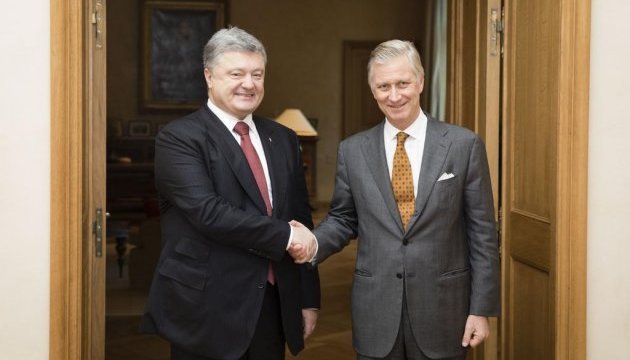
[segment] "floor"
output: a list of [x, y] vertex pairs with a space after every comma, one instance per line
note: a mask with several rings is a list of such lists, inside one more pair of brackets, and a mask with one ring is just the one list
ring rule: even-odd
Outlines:
[[[322, 292], [322, 307], [314, 334], [307, 339], [305, 350], [300, 353], [298, 357], [294, 357], [287, 351], [287, 359], [321, 360], [326, 359], [342, 360], [347, 359], [356, 359], [351, 344], [350, 304], [350, 290], [357, 246], [353, 241], [344, 251], [330, 258], [319, 267]], [[169, 360], [169, 344], [156, 336], [143, 335], [138, 332], [139, 321], [146, 298], [146, 290], [138, 290], [130, 287], [127, 265], [123, 265], [123, 272], [119, 273], [115, 245], [108, 243], [106, 340], [106, 360]], [[322, 219], [327, 209], [326, 205], [319, 205], [315, 210], [313, 216], [316, 223]]]

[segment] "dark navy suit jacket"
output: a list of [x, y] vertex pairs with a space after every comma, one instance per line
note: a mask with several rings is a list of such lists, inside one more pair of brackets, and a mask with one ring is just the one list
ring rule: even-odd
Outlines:
[[273, 263], [280, 298], [283, 328], [290, 351], [296, 355], [304, 346], [301, 309], [320, 307], [320, 290], [317, 270], [309, 266], [295, 264], [286, 251], [290, 231], [289, 220], [296, 219], [312, 229], [312, 222], [298, 138], [293, 131], [273, 121], [254, 116], [254, 121], [262, 142], [270, 174], [273, 198], [273, 216], [266, 216], [266, 208], [244, 154], [231, 133], [206, 106], [196, 112], [170, 123], [156, 137], [155, 172], [156, 184], [161, 200], [162, 251], [152, 283], [148, 302], [141, 326], [144, 332], [159, 334], [180, 348], [211, 358], [239, 358], [247, 349], [254, 333], [264, 297], [268, 263]]

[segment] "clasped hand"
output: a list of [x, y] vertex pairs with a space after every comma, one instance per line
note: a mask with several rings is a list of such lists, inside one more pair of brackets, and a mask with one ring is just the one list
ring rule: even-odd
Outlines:
[[315, 255], [317, 248], [316, 240], [315, 237], [309, 229], [298, 221], [293, 220], [289, 222], [293, 229], [293, 235], [291, 244], [288, 250], [289, 254], [294, 258], [295, 263], [302, 264], [310, 261]]

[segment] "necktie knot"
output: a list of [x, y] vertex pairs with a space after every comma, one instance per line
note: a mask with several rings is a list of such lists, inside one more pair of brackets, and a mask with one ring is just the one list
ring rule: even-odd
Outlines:
[[406, 140], [409, 136], [409, 135], [404, 132], [398, 132], [396, 136], [397, 138], [397, 147], [403, 147]]
[[248, 124], [243, 121], [238, 121], [236, 125], [234, 127], [234, 131], [241, 136], [248, 135], [249, 133], [249, 128]]

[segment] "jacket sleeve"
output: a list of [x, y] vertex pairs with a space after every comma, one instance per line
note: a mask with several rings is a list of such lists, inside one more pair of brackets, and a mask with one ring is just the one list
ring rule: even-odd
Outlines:
[[345, 142], [341, 142], [338, 152], [337, 166], [334, 190], [329, 212], [323, 222], [315, 229], [314, 233], [317, 238], [319, 247], [316, 257], [316, 263], [320, 263], [330, 256], [340, 251], [348, 244], [350, 240], [356, 238], [358, 229], [358, 218], [352, 193], [349, 182], [348, 174], [344, 154], [344, 146]]
[[476, 135], [471, 148], [464, 193], [464, 208], [466, 224], [466, 231], [469, 243], [469, 258], [471, 269], [471, 279], [470, 314], [484, 316], [500, 316], [500, 268], [498, 246], [498, 239], [495, 222], [493, 198], [486, 152], [483, 143]]

